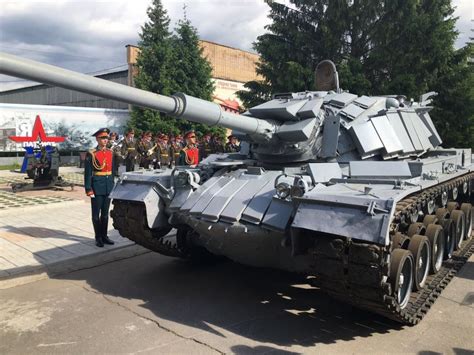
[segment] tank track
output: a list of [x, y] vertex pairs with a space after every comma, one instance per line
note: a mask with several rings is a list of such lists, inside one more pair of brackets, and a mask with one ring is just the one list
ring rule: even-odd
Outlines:
[[[413, 291], [407, 306], [402, 309], [395, 297], [389, 278], [389, 262], [392, 245], [385, 247], [326, 236], [319, 239], [310, 251], [314, 258], [314, 276], [313, 283], [327, 293], [340, 301], [351, 304], [359, 308], [370, 311], [404, 324], [414, 325], [422, 320], [441, 293], [465, 263], [474, 251], [474, 239], [466, 239], [449, 259], [444, 261], [440, 270], [435, 274], [429, 276], [423, 288], [417, 292]], [[414, 223], [413, 212], [426, 209], [428, 201], [440, 199], [443, 192], [450, 193], [454, 187], [460, 190], [465, 182], [470, 183], [470, 179], [474, 179], [474, 173], [470, 173], [409, 196], [397, 203], [391, 226], [391, 244], [396, 233], [406, 233], [410, 225]]]
[[113, 227], [118, 230], [121, 236], [125, 237], [146, 248], [164, 255], [175, 257], [185, 257], [182, 251], [179, 250], [174, 237], [165, 237], [154, 235], [153, 231], [149, 228], [147, 223], [145, 205], [142, 203], [119, 200], [113, 200], [114, 209], [110, 212], [113, 220]]

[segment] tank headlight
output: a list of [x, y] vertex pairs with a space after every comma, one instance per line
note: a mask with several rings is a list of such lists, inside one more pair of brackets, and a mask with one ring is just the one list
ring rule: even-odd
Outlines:
[[276, 187], [276, 193], [278, 197], [282, 199], [286, 199], [290, 194], [291, 190], [291, 188], [289, 184], [284, 182], [280, 182], [282, 183], [278, 183]]

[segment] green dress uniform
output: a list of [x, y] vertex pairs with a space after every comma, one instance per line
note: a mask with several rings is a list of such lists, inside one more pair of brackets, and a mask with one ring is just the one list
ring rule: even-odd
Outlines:
[[180, 152], [183, 146], [178, 142], [174, 142], [170, 145], [172, 145], [173, 155], [173, 161], [175, 165], [179, 165], [178, 162], [179, 162]]
[[137, 144], [136, 148], [138, 155], [139, 153], [140, 161], [139, 166], [143, 168], [149, 169], [151, 163], [153, 159], [154, 152], [156, 149], [156, 147], [153, 142], [150, 141], [150, 142], [142, 140]]
[[229, 142], [225, 144], [225, 152], [230, 153], [235, 153], [240, 151], [240, 146]]
[[166, 168], [171, 168], [174, 163], [174, 151], [173, 146], [167, 143], [161, 142], [162, 143], [158, 143], [157, 152], [160, 167], [163, 169]]
[[128, 172], [130, 171], [134, 171], [135, 167], [135, 163], [137, 159], [136, 143], [135, 139], [130, 139], [124, 138], [122, 142], [121, 151], [121, 155], [123, 158], [125, 162], [126, 170]]
[[204, 140], [200, 146], [200, 158], [201, 160], [204, 159], [210, 155], [214, 153], [214, 146], [211, 141], [208, 141]]

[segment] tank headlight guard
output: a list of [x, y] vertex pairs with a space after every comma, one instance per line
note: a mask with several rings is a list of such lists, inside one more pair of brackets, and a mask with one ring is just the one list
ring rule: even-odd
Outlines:
[[297, 177], [295, 177], [295, 181], [294, 184], [291, 188], [291, 196], [294, 197], [302, 197], [308, 190], [308, 184], [304, 179]]

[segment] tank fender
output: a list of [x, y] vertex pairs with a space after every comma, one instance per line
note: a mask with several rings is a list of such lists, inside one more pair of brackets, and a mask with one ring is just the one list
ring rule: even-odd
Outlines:
[[299, 228], [319, 232], [338, 235], [349, 238], [371, 242], [382, 245], [388, 245], [389, 241], [389, 235], [390, 219], [395, 205], [392, 199], [385, 200], [371, 197], [348, 196], [319, 194], [308, 197], [299, 198], [299, 205], [291, 226], [293, 228]]
[[[169, 227], [168, 220], [169, 216], [165, 213], [166, 205], [166, 199], [160, 196], [161, 191], [167, 184], [168, 177], [163, 177], [157, 178], [157, 176], [150, 177], [142, 176], [135, 179], [133, 175], [123, 175], [121, 179], [116, 183], [110, 195], [111, 199], [138, 202], [143, 202], [145, 205], [148, 227], [152, 229], [159, 228]], [[160, 185], [162, 189], [158, 189]]]

